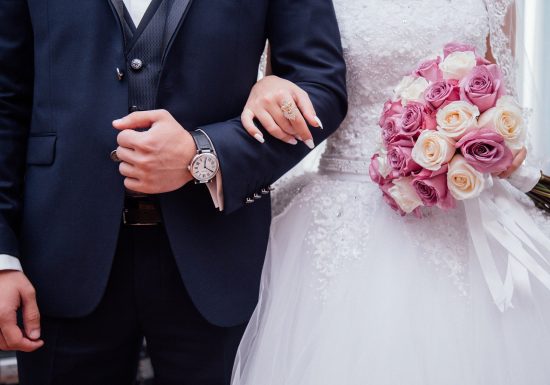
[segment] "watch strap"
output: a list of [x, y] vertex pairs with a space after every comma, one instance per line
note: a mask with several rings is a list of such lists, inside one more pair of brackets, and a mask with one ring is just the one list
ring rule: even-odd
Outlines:
[[204, 131], [200, 130], [195, 130], [197, 131], [192, 131], [190, 132], [195, 142], [197, 149], [197, 153], [199, 154], [207, 152], [214, 153], [214, 151], [213, 146], [210, 140]]

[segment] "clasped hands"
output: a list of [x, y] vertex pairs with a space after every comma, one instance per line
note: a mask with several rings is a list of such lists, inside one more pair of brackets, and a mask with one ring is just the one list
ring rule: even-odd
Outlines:
[[[155, 194], [175, 191], [194, 179], [188, 169], [188, 167], [197, 151], [195, 143], [189, 132], [182, 127], [168, 111], [161, 110], [135, 112], [113, 122], [113, 127], [121, 132], [117, 136], [118, 147], [116, 151], [116, 157], [120, 160], [119, 169], [121, 175], [125, 177], [124, 184], [127, 189], [140, 193]], [[145, 127], [147, 131], [137, 131]]]

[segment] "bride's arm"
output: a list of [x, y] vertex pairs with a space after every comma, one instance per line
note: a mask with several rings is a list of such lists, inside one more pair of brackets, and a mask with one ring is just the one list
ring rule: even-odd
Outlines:
[[297, 144], [297, 140], [304, 142], [308, 147], [313, 148], [313, 138], [308, 125], [322, 129], [322, 124], [318, 117], [307, 93], [292, 82], [273, 75], [268, 75], [257, 82], [252, 89], [241, 116], [242, 123], [249, 134], [260, 142], [264, 142], [263, 134], [255, 124], [254, 120], [258, 121], [269, 134], [280, 140], [293, 145]]
[[[262, 57], [261, 70], [264, 76], [252, 89], [242, 113], [241, 118], [244, 127], [249, 134], [261, 143], [265, 141], [262, 131], [256, 126], [254, 119], [272, 136], [282, 141], [293, 145], [297, 144], [297, 140], [304, 142], [308, 147], [313, 148], [313, 138], [307, 124], [313, 127], [322, 128], [322, 124], [317, 115], [309, 97], [305, 91], [293, 83], [273, 75], [271, 64], [271, 51], [269, 43]], [[287, 111], [286, 118], [282, 107], [287, 104]], [[296, 116], [289, 118], [288, 112]]]

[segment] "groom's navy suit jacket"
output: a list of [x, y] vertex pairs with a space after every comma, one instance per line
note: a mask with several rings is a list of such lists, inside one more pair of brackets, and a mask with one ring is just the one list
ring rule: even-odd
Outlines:
[[[117, 145], [112, 120], [128, 114], [128, 82], [117, 79], [116, 68], [127, 69], [123, 38], [114, 0], [0, 0], [0, 253], [19, 257], [37, 291], [42, 313], [52, 316], [73, 317], [88, 315], [97, 306], [105, 290], [118, 239], [124, 196], [123, 180], [109, 154]], [[292, 80], [308, 92], [326, 130], [313, 129], [318, 144], [336, 129], [346, 114], [345, 68], [334, 10], [330, 0], [193, 0], [184, 8], [185, 0], [175, 0], [167, 37], [172, 42], [167, 46], [156, 105], [169, 111], [187, 130], [202, 128], [211, 137], [220, 159], [226, 211], [216, 211], [205, 186], [190, 185], [159, 196], [167, 233], [184, 282], [196, 306], [210, 322], [224, 327], [247, 321], [255, 305], [271, 219], [269, 198], [246, 206], [245, 199], [278, 179], [308, 153], [305, 145], [291, 146], [268, 137], [264, 146], [248, 136], [238, 119], [256, 78], [258, 65], [266, 38], [271, 41], [273, 74]]]

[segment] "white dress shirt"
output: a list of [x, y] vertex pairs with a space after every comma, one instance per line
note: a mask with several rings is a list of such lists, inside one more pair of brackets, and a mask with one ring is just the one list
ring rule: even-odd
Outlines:
[[[144, 15], [152, 0], [124, 0], [126, 7], [136, 26], [137, 27], [140, 23]], [[221, 174], [219, 172], [212, 182], [208, 183], [207, 186], [212, 198], [215, 207], [222, 211], [223, 209], [223, 191]], [[0, 254], [0, 270], [15, 270], [22, 271], [22, 268], [19, 259], [9, 255], [4, 254]]]

